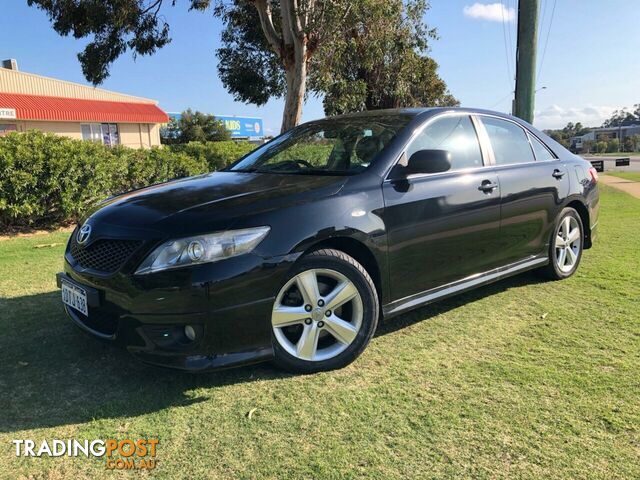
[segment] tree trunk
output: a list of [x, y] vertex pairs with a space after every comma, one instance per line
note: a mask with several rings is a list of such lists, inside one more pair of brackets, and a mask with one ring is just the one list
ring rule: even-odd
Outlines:
[[304, 98], [306, 90], [308, 39], [303, 29], [306, 24], [306, 14], [302, 15], [295, 0], [280, 0], [281, 18], [281, 33], [277, 32], [273, 22], [271, 0], [253, 0], [253, 3], [259, 14], [262, 29], [269, 44], [274, 52], [278, 55], [284, 66], [287, 86], [281, 131], [283, 133], [294, 127], [300, 122]]
[[307, 75], [306, 60], [303, 52], [296, 52], [294, 63], [285, 67], [286, 71], [286, 78], [287, 86], [281, 131], [282, 134], [300, 123], [304, 98], [306, 90], [306, 79]]

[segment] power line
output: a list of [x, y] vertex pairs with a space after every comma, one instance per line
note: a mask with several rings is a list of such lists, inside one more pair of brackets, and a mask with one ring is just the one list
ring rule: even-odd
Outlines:
[[514, 92], [512, 91], [506, 95], [499, 100], [488, 108], [490, 110], [494, 109], [494, 108], [502, 102], [509, 97], [513, 95]]
[[538, 82], [542, 69], [544, 62], [551, 29], [552, 27], [554, 16], [556, 5], [556, 0], [554, 0], [549, 23], [547, 34], [544, 45], [540, 63], [536, 80], [536, 84]]
[[[513, 44], [514, 46], [512, 31], [512, 24], [515, 22], [509, 21], [507, 23], [507, 30], [509, 50], [510, 57], [515, 63], [514, 49]], [[507, 13], [508, 13], [515, 10], [511, 8], [510, 0], [507, 0]]]
[[[545, 21], [546, 17], [546, 13], [548, 1], [546, 0], [540, 0], [540, 12], [539, 21], [538, 36], [539, 42], [544, 37]], [[537, 70], [537, 77], [539, 77], [539, 67]], [[540, 64], [538, 67], [542, 66]], [[537, 79], [536, 82], [537, 84]]]
[[546, 14], [547, 0], [541, 0], [541, 13], [539, 27], [539, 38], [541, 38], [543, 33], [543, 27], [546, 16]]
[[512, 72], [510, 62], [510, 53], [509, 48], [507, 42], [506, 24], [505, 13], [505, 5], [501, 2], [502, 23], [503, 35], [504, 46], [506, 59], [507, 70], [509, 87], [511, 87], [512, 77]]
[[[507, 31], [508, 35], [509, 45], [510, 58], [512, 58], [515, 64], [515, 59], [514, 44], [513, 39], [515, 36], [515, 31], [512, 35], [512, 27], [515, 22], [509, 21], [507, 27]], [[515, 14], [516, 8], [512, 9], [510, 0], [507, 0], [507, 12], [513, 11]], [[517, 1], [519, 0], [514, 0]]]

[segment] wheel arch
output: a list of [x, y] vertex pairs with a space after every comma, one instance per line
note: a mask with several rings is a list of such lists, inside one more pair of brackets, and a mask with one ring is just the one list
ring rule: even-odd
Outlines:
[[363, 266], [372, 279], [377, 291], [379, 300], [383, 303], [384, 294], [383, 277], [381, 270], [379, 261], [371, 249], [364, 243], [352, 237], [344, 236], [337, 236], [324, 239], [307, 246], [306, 247], [301, 257], [313, 251], [324, 248], [329, 248], [342, 251], [353, 258]]
[[583, 226], [584, 248], [586, 249], [591, 248], [592, 244], [591, 234], [590, 217], [588, 209], [584, 203], [580, 199], [574, 198], [569, 201], [565, 206], [575, 209], [578, 213], [581, 219]]

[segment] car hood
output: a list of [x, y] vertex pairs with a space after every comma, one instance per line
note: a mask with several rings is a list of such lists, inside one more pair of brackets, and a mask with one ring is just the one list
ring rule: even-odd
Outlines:
[[177, 231], [186, 235], [230, 227], [235, 219], [247, 215], [326, 197], [337, 193], [345, 183], [347, 177], [229, 172], [217, 172], [173, 181], [144, 188], [113, 197], [98, 205], [87, 220], [95, 230], [108, 229], [112, 235], [122, 228], [129, 233], [138, 230], [155, 231], [161, 233], [169, 231], [173, 234]]

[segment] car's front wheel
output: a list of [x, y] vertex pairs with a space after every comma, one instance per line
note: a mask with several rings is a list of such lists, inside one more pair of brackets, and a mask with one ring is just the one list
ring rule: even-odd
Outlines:
[[323, 249], [312, 252], [299, 260], [275, 299], [271, 317], [275, 363], [286, 370], [304, 373], [310, 373], [344, 367], [357, 358], [366, 347], [375, 331], [379, 315], [379, 304], [376, 289], [367, 271], [353, 258], [341, 251], [330, 249]]

